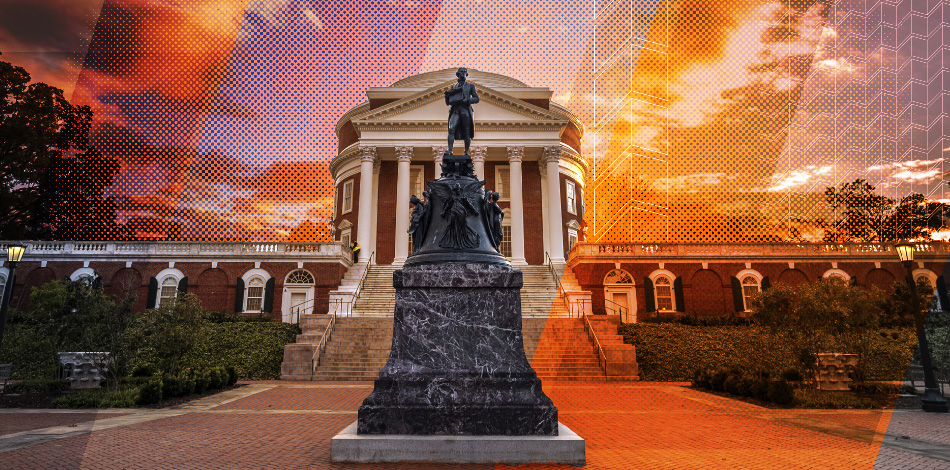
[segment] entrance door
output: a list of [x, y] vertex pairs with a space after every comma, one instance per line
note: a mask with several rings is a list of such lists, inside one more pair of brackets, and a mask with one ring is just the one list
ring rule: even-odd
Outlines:
[[283, 319], [286, 322], [294, 322], [299, 320], [297, 314], [299, 308], [299, 312], [305, 312], [308, 305], [305, 304], [307, 297], [306, 292], [292, 292], [290, 298], [290, 308], [288, 312], [288, 317]]
[[621, 321], [625, 323], [635, 323], [635, 313], [632, 309], [631, 310], [629, 292], [612, 292], [612, 301], [615, 304], [624, 308]]

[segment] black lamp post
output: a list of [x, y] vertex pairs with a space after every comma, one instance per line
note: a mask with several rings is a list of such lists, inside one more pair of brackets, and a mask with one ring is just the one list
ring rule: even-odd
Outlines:
[[913, 311], [922, 365], [924, 373], [925, 391], [921, 401], [923, 410], [929, 412], [948, 412], [948, 405], [946, 400], [940, 392], [935, 376], [928, 341], [924, 330], [925, 318], [917, 293], [916, 282], [913, 276], [914, 245], [903, 240], [897, 243], [895, 247], [901, 260], [907, 271], [907, 281], [911, 291], [911, 307]]
[[7, 247], [7, 259], [9, 267], [9, 271], [7, 277], [0, 307], [0, 346], [2, 343], [7, 313], [12, 296], [15, 270], [17, 265], [21, 260], [25, 251], [26, 246], [18, 242], [12, 242]]

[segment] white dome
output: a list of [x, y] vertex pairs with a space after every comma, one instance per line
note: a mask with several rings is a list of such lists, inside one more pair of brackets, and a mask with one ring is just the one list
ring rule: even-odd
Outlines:
[[[402, 79], [392, 84], [391, 87], [398, 88], [429, 88], [451, 80], [456, 80], [455, 74], [458, 68], [447, 68], [441, 70], [423, 73]], [[518, 80], [502, 75], [469, 68], [467, 80], [493, 88], [529, 87], [528, 85]]]

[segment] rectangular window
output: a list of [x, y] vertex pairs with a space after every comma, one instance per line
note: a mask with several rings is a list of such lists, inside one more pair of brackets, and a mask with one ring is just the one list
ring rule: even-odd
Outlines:
[[500, 165], [495, 167], [495, 188], [493, 188], [493, 192], [498, 192], [500, 196], [499, 200], [504, 201], [510, 200], [509, 188], [510, 182], [510, 168], [506, 165]]
[[340, 240], [344, 246], [349, 247], [351, 243], [351, 231], [350, 229], [346, 229], [341, 232], [341, 236]]
[[346, 214], [353, 210], [353, 187], [354, 181], [350, 180], [345, 182], [343, 186], [343, 204], [342, 213]]
[[576, 214], [576, 195], [575, 186], [574, 182], [568, 180], [566, 183], [566, 190], [565, 190], [567, 206], [567, 211], [571, 214]]
[[162, 307], [166, 305], [174, 305], [177, 295], [178, 280], [173, 277], [168, 277], [163, 280], [160, 290], [159, 304], [158, 307]]
[[499, 246], [501, 252], [503, 256], [510, 258], [512, 256], [511, 235], [511, 225], [502, 225], [502, 240]]
[[575, 243], [577, 242], [578, 234], [577, 230], [571, 229], [569, 227], [568, 232], [568, 246], [567, 250], [569, 254], [571, 250]]
[[263, 286], [253, 286], [247, 288], [247, 311], [252, 312], [258, 312], [262, 310], [263, 294]]
[[654, 281], [654, 285], [656, 297], [656, 307], [658, 311], [671, 311], [675, 310], [673, 298], [672, 283], [666, 276], [658, 276]]
[[422, 166], [410, 166], [410, 195], [414, 195], [423, 200], [422, 192], [424, 191], [424, 174]]

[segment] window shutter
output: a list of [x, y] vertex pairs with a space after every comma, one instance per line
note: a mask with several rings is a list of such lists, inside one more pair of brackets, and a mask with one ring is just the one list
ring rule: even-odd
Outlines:
[[683, 287], [682, 278], [677, 276], [674, 280], [673, 285], [675, 304], [675, 310], [679, 312], [685, 312], [685, 307]]
[[771, 286], [770, 280], [768, 276], [764, 276], [761, 282], [761, 290], [764, 291], [770, 288]]
[[149, 285], [147, 297], [146, 308], [149, 309], [153, 309], [156, 307], [156, 303], [158, 290], [158, 280], [154, 277], [149, 278]]
[[945, 281], [943, 276], [939, 276], [936, 283], [937, 285], [937, 293], [940, 303], [941, 310], [946, 311], [950, 311], [950, 297], [949, 299], [946, 286]]
[[244, 302], [245, 284], [243, 279], [239, 277], [236, 281], [235, 290], [235, 296], [234, 309], [235, 313], [243, 312], [244, 308]]
[[177, 289], [179, 295], [187, 293], [187, 291], [188, 277], [186, 276], [179, 281]]
[[646, 312], [652, 312], [656, 311], [655, 302], [655, 297], [654, 286], [652, 280], [648, 277], [644, 277], [645, 295], [646, 300], [645, 304]]
[[275, 278], [272, 277], [267, 280], [265, 287], [263, 305], [262, 311], [270, 313], [273, 310], [273, 301], [275, 285]]
[[744, 304], [742, 288], [741, 283], [738, 278], [733, 276], [731, 280], [734, 302], [735, 312], [744, 312]]
[[103, 286], [103, 281], [101, 276], [96, 276], [93, 281], [92, 283], [92, 287], [97, 290], [102, 290]]

